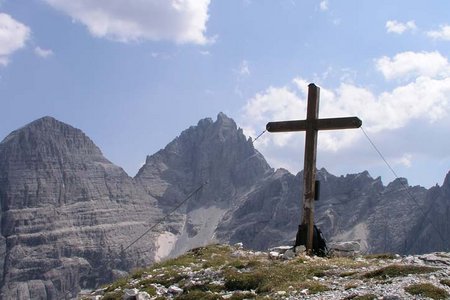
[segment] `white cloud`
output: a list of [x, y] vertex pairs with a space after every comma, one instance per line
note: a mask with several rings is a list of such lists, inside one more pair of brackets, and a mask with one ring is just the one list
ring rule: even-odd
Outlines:
[[242, 89], [243, 83], [247, 77], [249, 77], [251, 73], [250, 71], [249, 64], [247, 60], [242, 60], [238, 68], [233, 70], [233, 71], [236, 75], [236, 85], [234, 91], [238, 96], [242, 98], [244, 94]]
[[[450, 77], [438, 79], [420, 76], [408, 84], [398, 86], [389, 91], [376, 94], [367, 88], [348, 83], [343, 83], [333, 90], [321, 86], [320, 118], [357, 116], [362, 120], [365, 131], [372, 135], [383, 136], [387, 134], [406, 130], [410, 126], [418, 124], [440, 124], [446, 120], [450, 113]], [[306, 115], [307, 81], [301, 78], [295, 78], [292, 84], [279, 87], [270, 87], [249, 99], [243, 110], [241, 125], [247, 135], [254, 137], [264, 128], [267, 122], [287, 120], [304, 119]], [[258, 141], [256, 145], [259, 149], [275, 167], [284, 167], [294, 172], [300, 169], [301, 159], [297, 155], [303, 148], [304, 135], [297, 133], [264, 134]], [[327, 164], [333, 164], [333, 157], [344, 155], [339, 153], [348, 153], [346, 157], [348, 163], [352, 161], [352, 156], [358, 156], [360, 160], [364, 160], [363, 150], [357, 150], [353, 149], [361, 140], [363, 136], [359, 130], [340, 130], [336, 131], [323, 131], [319, 133], [318, 148], [322, 155], [322, 159], [327, 160]], [[390, 157], [395, 162], [401, 166], [410, 167], [413, 163], [411, 154]]]
[[450, 72], [450, 66], [448, 60], [438, 52], [403, 52], [396, 55], [392, 58], [385, 56], [376, 60], [376, 68], [381, 71], [385, 78], [389, 80], [394, 79], [408, 79], [420, 76], [436, 77], [437, 76], [447, 76]]
[[171, 59], [176, 55], [164, 52], [151, 52], [150, 54], [152, 58], [157, 59], [162, 59], [164, 60]]
[[7, 65], [9, 61], [9, 56], [19, 49], [23, 48], [30, 35], [30, 29], [25, 25], [17, 21], [7, 14], [3, 13], [0, 13], [0, 65]]
[[36, 55], [43, 58], [47, 58], [53, 55], [54, 54], [52, 50], [50, 49], [44, 49], [38, 46], [36, 47], [35, 47], [34, 51]]
[[431, 31], [427, 32], [427, 35], [433, 39], [450, 41], [450, 25], [442, 25], [439, 31]]
[[412, 31], [416, 29], [417, 28], [415, 22], [412, 20], [405, 23], [400, 22], [395, 20], [390, 20], [388, 21], [387, 21], [385, 26], [387, 30], [388, 33], [392, 33], [401, 34], [408, 30], [410, 30]]
[[328, 0], [324, 0], [320, 2], [320, 10], [324, 11], [328, 10], [329, 6], [329, 4]]
[[240, 65], [237, 71], [237, 73], [241, 76], [246, 76], [250, 75], [250, 71], [248, 62], [247, 60], [243, 60]]
[[[285, 86], [277, 88], [271, 87], [261, 93], [256, 94], [253, 98], [250, 99], [244, 108], [244, 119], [251, 121], [244, 124], [244, 128], [250, 136], [254, 136], [261, 131], [261, 128], [265, 128], [265, 124], [269, 121], [279, 121], [299, 118], [299, 112], [304, 112], [306, 109], [305, 101], [302, 100], [296, 90]], [[284, 146], [291, 138], [293, 134], [291, 133], [286, 133], [286, 134], [274, 136], [273, 142], [278, 146]], [[261, 140], [264, 144], [265, 140], [263, 136]]]
[[407, 153], [406, 152], [403, 156], [396, 161], [397, 164], [400, 164], [408, 168], [412, 166], [412, 160], [413, 156], [411, 154]]
[[205, 44], [209, 42], [205, 34], [210, 0], [131, 0], [127, 1], [117, 0], [98, 0], [94, 1], [86, 0], [44, 0], [51, 6], [67, 14], [77, 21], [87, 26], [88, 30], [96, 37], [104, 37], [115, 41], [126, 42], [144, 40], [150, 40], [154, 41], [165, 40], [175, 41], [177, 43], [186, 43]]

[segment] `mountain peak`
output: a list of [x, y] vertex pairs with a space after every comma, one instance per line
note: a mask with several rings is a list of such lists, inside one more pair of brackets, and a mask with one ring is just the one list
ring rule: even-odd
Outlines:
[[59, 121], [55, 118], [51, 116], [44, 116], [32, 122], [33, 123], [44, 123], [57, 122], [61, 122]]
[[[199, 182], [209, 181], [208, 187], [203, 191], [202, 199], [229, 200], [233, 199], [232, 192], [243, 186], [254, 184], [272, 170], [265, 160], [247, 139], [234, 121], [223, 113], [219, 113], [215, 122], [209, 118], [201, 120], [197, 126], [192, 126], [171, 142], [162, 150], [146, 159], [146, 164], [141, 168], [136, 176], [136, 180], [142, 182], [150, 182], [150, 178], [164, 178], [155, 186], [146, 185], [146, 189], [157, 198], [170, 192], [176, 195], [181, 195], [197, 186]], [[215, 192], [223, 190], [229, 191], [220, 195]], [[175, 187], [172, 191], [167, 191], [166, 187]]]
[[217, 119], [216, 124], [222, 128], [226, 128], [231, 130], [234, 131], [237, 129], [237, 125], [233, 119], [224, 114], [225, 113], [220, 112], [217, 117]]
[[32, 128], [41, 128], [39, 129], [48, 128], [69, 127], [73, 127], [63, 122], [62, 122], [51, 116], [45, 116], [40, 118], [33, 121], [19, 129], [19, 130], [23, 129]]
[[92, 140], [88, 137], [79, 129], [73, 127], [50, 116], [44, 116], [10, 133], [0, 144], [0, 149], [10, 148], [7, 152], [27, 153], [33, 156], [38, 154], [51, 157], [52, 155], [65, 153], [69, 155], [77, 154], [86, 155], [98, 155], [102, 156], [100, 149], [94, 144]]
[[443, 187], [449, 190], [450, 192], [450, 171], [449, 171], [446, 176], [443, 183], [442, 187]]
[[230, 121], [235, 122], [232, 119], [228, 117], [225, 113], [221, 112], [220, 111], [217, 117], [218, 122], [219, 120], [222, 121]]

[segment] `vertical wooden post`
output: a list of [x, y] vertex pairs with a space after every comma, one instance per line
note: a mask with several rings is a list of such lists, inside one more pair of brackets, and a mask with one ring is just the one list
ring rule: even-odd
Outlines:
[[303, 219], [302, 224], [307, 225], [308, 230], [307, 233], [307, 239], [306, 248], [308, 253], [312, 255], [313, 247], [314, 217], [314, 206], [315, 188], [316, 170], [317, 142], [318, 130], [313, 125], [318, 118], [319, 106], [320, 88], [311, 83], [308, 87], [307, 119], [308, 125], [306, 131], [304, 163], [304, 176], [303, 181], [304, 185], [303, 190]]
[[320, 88], [312, 83], [308, 86], [307, 120], [300, 120], [271, 122], [267, 123], [266, 128], [269, 132], [279, 132], [302, 131], [306, 131], [304, 163], [303, 194], [303, 218], [298, 232], [295, 246], [302, 245], [304, 237], [303, 228], [307, 228], [306, 247], [308, 254], [313, 254], [314, 216], [314, 208], [316, 172], [317, 143], [318, 133], [319, 130], [331, 130], [353, 128], [358, 128], [362, 125], [362, 121], [356, 117], [332, 118], [318, 119]]

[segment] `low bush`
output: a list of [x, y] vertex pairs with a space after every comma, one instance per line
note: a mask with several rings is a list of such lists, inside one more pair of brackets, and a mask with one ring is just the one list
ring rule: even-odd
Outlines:
[[448, 299], [450, 296], [448, 292], [444, 290], [429, 283], [423, 283], [419, 284], [414, 284], [409, 286], [405, 288], [405, 291], [413, 295], [418, 295], [431, 298], [434, 299]]
[[382, 278], [384, 279], [394, 277], [406, 276], [410, 274], [417, 274], [432, 273], [440, 269], [436, 268], [423, 266], [403, 265], [391, 265], [386, 267], [369, 272], [364, 275], [365, 278]]

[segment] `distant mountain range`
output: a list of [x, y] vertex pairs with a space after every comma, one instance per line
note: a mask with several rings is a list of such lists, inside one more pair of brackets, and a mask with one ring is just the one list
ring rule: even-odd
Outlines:
[[[147, 158], [145, 164], [133, 179], [105, 158], [98, 147], [80, 130], [49, 117], [39, 119], [9, 134], [0, 144], [0, 198], [1, 212], [0, 267], [2, 299], [58, 299], [75, 297], [81, 289], [90, 289], [118, 277], [133, 268], [150, 264], [165, 257], [178, 255], [194, 247], [215, 242], [229, 243], [242, 242], [246, 248], [263, 249], [273, 246], [292, 243], [300, 220], [302, 185], [302, 173], [294, 175], [283, 169], [273, 170], [233, 121], [221, 112], [215, 121], [206, 118], [183, 132], [163, 149]], [[322, 169], [317, 174], [322, 183], [321, 200], [316, 202], [316, 221], [328, 240], [359, 240], [366, 252], [423, 253], [450, 249], [450, 172], [442, 185], [428, 189], [418, 186], [410, 187], [405, 179], [397, 179], [385, 187], [379, 178], [373, 178], [366, 172], [337, 177]], [[197, 189], [196, 193], [171, 215], [166, 215]], [[156, 228], [132, 244], [143, 233], [158, 222]]]

